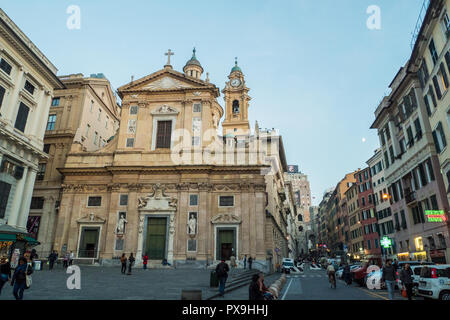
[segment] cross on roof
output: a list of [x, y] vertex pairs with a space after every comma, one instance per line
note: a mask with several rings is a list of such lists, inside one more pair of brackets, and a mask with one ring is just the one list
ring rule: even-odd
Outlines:
[[166, 64], [166, 65], [170, 65], [170, 56], [174, 55], [174, 53], [170, 50], [172, 49], [168, 49], [168, 52], [164, 54], [167, 56], [168, 56], [168, 60]]

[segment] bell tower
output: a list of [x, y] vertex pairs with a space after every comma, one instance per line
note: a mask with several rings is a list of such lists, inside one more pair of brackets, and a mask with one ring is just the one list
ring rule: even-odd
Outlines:
[[224, 94], [225, 106], [225, 118], [222, 124], [223, 132], [223, 136], [226, 136], [230, 134], [235, 136], [244, 135], [250, 135], [250, 127], [248, 117], [248, 112], [249, 102], [251, 99], [248, 95], [249, 88], [246, 87], [243, 73], [237, 63], [237, 58], [235, 58], [235, 65], [231, 70], [229, 77], [228, 75], [229, 80], [222, 92]]

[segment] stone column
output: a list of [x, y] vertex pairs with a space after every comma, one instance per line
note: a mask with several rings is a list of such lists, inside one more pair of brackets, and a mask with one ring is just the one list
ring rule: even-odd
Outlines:
[[[107, 189], [111, 190], [109, 202], [109, 208], [106, 212], [107, 218], [107, 222], [105, 225], [105, 235], [104, 254], [106, 258], [112, 257], [116, 256], [115, 251], [115, 246], [117, 237], [115, 231], [116, 226], [118, 219], [118, 211], [121, 211], [118, 205], [119, 203], [119, 190], [113, 187]], [[135, 229], [130, 225], [126, 224], [125, 227], [125, 234], [130, 233], [134, 233]], [[128, 222], [128, 210], [124, 209], [127, 213], [126, 218]]]
[[18, 102], [18, 98], [20, 90], [24, 87], [25, 80], [24, 79], [24, 71], [23, 67], [20, 67], [18, 72], [17, 73], [15, 81], [13, 81], [15, 84], [14, 89], [10, 92], [9, 97], [9, 102], [10, 108], [2, 108], [2, 114], [4, 119], [10, 122], [11, 125], [14, 126], [15, 120], [14, 114], [17, 112], [19, 104]]
[[173, 265], [174, 248], [174, 244], [175, 224], [175, 216], [174, 218], [175, 212], [171, 212], [169, 218], [169, 229], [168, 242], [168, 246], [167, 259], [170, 264]]
[[197, 258], [200, 260], [207, 260], [207, 243], [209, 236], [208, 231], [209, 231], [207, 227], [210, 222], [210, 218], [208, 215], [208, 196], [209, 194], [207, 186], [199, 188], [199, 202], [197, 218], [197, 232], [196, 236], [197, 242]]
[[55, 198], [52, 196], [44, 196], [44, 205], [41, 218], [40, 225], [39, 235], [38, 240], [41, 244], [40, 248], [41, 254], [45, 254], [47, 257], [50, 252], [52, 248], [52, 242], [54, 234], [54, 228], [56, 217]]
[[16, 186], [16, 188], [8, 219], [8, 224], [12, 226], [20, 227], [19, 222], [20, 209], [23, 198], [23, 193], [25, 186], [27, 178], [28, 172], [28, 166], [27, 168], [25, 165], [22, 179], [20, 179]]
[[18, 222], [20, 227], [26, 230], [27, 222], [28, 217], [29, 213], [33, 190], [35, 180], [37, 172], [34, 168], [29, 168], [26, 180], [26, 185], [24, 189], [24, 191], [22, 195], [22, 205], [20, 211], [19, 217], [19, 221]]

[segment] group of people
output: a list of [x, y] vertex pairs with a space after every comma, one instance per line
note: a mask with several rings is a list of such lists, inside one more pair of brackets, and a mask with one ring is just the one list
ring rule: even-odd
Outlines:
[[[385, 284], [388, 291], [389, 299], [392, 300], [394, 299], [395, 288], [397, 281], [397, 275], [402, 284], [402, 288], [398, 288], [406, 292], [407, 299], [412, 301], [413, 289], [414, 285], [413, 280], [413, 272], [410, 266], [407, 262], [399, 272], [398, 270], [400, 268], [396, 260], [393, 264], [391, 259], [388, 259], [383, 267], [382, 274], [381, 282]], [[429, 272], [429, 268], [425, 265], [421, 270], [420, 276], [424, 277], [428, 276]]]
[[[132, 267], [134, 265], [135, 259], [132, 252], [128, 258], [127, 258], [125, 254], [126, 253], [123, 253], [120, 260], [121, 262], [121, 267], [122, 265], [121, 272], [123, 274], [125, 274], [127, 269], [127, 261], [128, 263], [128, 271], [127, 275], [131, 275]], [[143, 259], [144, 269], [146, 269], [147, 265], [148, 257], [149, 256], [145, 255], [146, 259], [145, 258]]]
[[6, 257], [2, 257], [0, 260], [0, 295], [5, 284], [9, 281], [12, 287], [13, 285], [13, 294], [16, 300], [22, 300], [23, 298], [24, 290], [29, 288], [31, 285], [31, 275], [33, 272], [33, 268], [30, 259], [30, 255], [26, 256], [23, 256], [19, 258], [18, 264], [13, 273], [12, 272], [10, 263]]
[[[66, 268], [67, 268], [73, 264], [74, 256], [73, 250], [65, 254], [63, 258], [63, 267]], [[49, 270], [52, 270], [54, 266], [55, 263], [57, 263], [59, 255], [56, 250], [53, 250], [48, 257]]]

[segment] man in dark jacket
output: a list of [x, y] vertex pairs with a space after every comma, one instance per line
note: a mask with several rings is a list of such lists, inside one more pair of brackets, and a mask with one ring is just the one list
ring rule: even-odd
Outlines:
[[396, 281], [396, 270], [394, 266], [392, 264], [392, 260], [388, 259], [385, 264], [382, 271], [382, 275], [381, 282], [385, 282], [388, 292], [390, 301], [394, 299], [394, 292]]
[[222, 259], [220, 263], [216, 266], [216, 274], [219, 280], [219, 288], [220, 296], [224, 296], [225, 285], [228, 275], [229, 267], [227, 263], [226, 264], [224, 259]]
[[343, 271], [343, 277], [347, 285], [350, 285], [351, 283], [351, 270], [349, 265], [347, 264], [346, 264]]
[[252, 268], [253, 258], [250, 256], [248, 260], [249, 267], [250, 271]]
[[412, 279], [413, 272], [409, 264], [405, 264], [404, 269], [401, 270], [400, 275], [400, 279], [404, 288], [406, 289], [408, 300], [412, 300], [412, 299], [413, 277]]
[[51, 254], [50, 254], [48, 258], [49, 264], [49, 270], [52, 270], [55, 262], [57, 259], [57, 255], [55, 251], [53, 250]]

